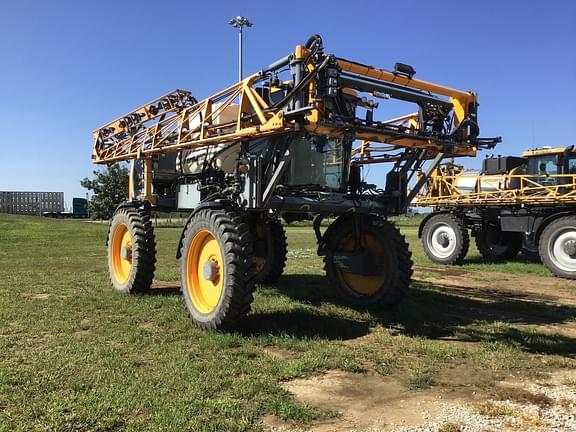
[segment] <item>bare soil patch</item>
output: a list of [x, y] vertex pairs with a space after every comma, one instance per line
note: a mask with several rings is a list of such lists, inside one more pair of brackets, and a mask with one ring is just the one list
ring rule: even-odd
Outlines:
[[53, 296], [49, 293], [29, 293], [25, 292], [20, 295], [24, 298], [35, 300], [46, 300]]
[[303, 429], [293, 427], [275, 418], [268, 417], [263, 420], [270, 431], [297, 431], [302, 430], [318, 432], [341, 431], [389, 431], [400, 426], [413, 426], [420, 425], [440, 414], [441, 408], [438, 403], [447, 397], [446, 393], [440, 390], [428, 391], [410, 391], [395, 379], [371, 373], [365, 374], [358, 374], [340, 371], [330, 371], [323, 375], [306, 379], [298, 379], [287, 383], [283, 386], [295, 395], [297, 399], [315, 405], [336, 410], [341, 414], [338, 418]]
[[155, 279], [152, 284], [151, 288], [153, 289], [164, 290], [162, 289], [171, 290], [180, 290], [180, 282], [178, 281], [169, 281], [157, 280]]
[[555, 373], [538, 380], [525, 380], [511, 379], [500, 382], [491, 392], [482, 393], [470, 391], [456, 394], [442, 388], [419, 391], [409, 391], [395, 379], [374, 374], [357, 374], [339, 371], [331, 371], [321, 376], [291, 381], [283, 386], [301, 401], [326, 408], [335, 409], [341, 414], [338, 418], [304, 428], [291, 425], [273, 416], [266, 416], [263, 420], [266, 430], [276, 432], [408, 432], [425, 431], [454, 430], [479, 432], [484, 431], [561, 431], [576, 430], [576, 419], [573, 413], [576, 408], [576, 388], [571, 384], [576, 378], [576, 371], [568, 370]]

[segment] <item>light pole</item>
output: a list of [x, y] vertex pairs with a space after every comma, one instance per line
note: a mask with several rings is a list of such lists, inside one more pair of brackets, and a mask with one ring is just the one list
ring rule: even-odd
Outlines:
[[248, 27], [252, 27], [253, 23], [246, 18], [241, 16], [236, 16], [238, 17], [232, 19], [227, 23], [232, 26], [239, 29], [239, 81], [242, 81], [243, 73], [242, 69], [243, 67], [243, 28], [244, 26]]

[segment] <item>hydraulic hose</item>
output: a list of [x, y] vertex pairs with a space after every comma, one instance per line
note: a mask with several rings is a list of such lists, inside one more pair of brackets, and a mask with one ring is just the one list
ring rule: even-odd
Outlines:
[[470, 126], [470, 136], [475, 139], [477, 137], [478, 137], [480, 131], [477, 123], [468, 117], [458, 125], [458, 126], [450, 135], [450, 136], [454, 136], [457, 134], [466, 127]]
[[322, 44], [322, 39], [320, 35], [316, 34], [310, 36], [308, 40], [306, 42], [304, 46], [306, 47], [304, 48], [310, 49], [314, 43], [317, 43]]
[[272, 111], [288, 102], [292, 97], [306, 85], [328, 64], [332, 57], [327, 56], [324, 60], [314, 71], [310, 73], [295, 87], [281, 100], [276, 103], [266, 111]]

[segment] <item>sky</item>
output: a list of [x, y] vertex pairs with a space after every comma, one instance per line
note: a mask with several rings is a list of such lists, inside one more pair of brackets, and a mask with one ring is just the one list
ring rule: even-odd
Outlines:
[[[244, 73], [253, 73], [288, 53], [314, 33], [322, 35], [326, 52], [390, 70], [397, 61], [414, 66], [417, 78], [480, 94], [479, 121], [482, 137], [503, 136], [503, 142], [494, 150], [494, 154], [518, 154], [529, 147], [576, 145], [573, 130], [576, 114], [576, 2], [571, 0], [527, 1], [361, 1], [321, 1], [259, 2], [222, 0], [217, 2], [171, 1], [53, 1], [0, 0], [0, 190], [64, 191], [67, 207], [74, 197], [86, 196], [80, 180], [99, 168], [91, 163], [92, 131], [107, 122], [175, 88], [189, 89], [198, 100], [210, 95], [237, 81], [237, 31], [226, 23], [231, 18], [242, 14], [255, 23], [244, 33]], [[475, 159], [460, 160], [469, 168], [479, 168], [484, 154]], [[371, 168], [370, 181], [383, 180], [382, 168]]]

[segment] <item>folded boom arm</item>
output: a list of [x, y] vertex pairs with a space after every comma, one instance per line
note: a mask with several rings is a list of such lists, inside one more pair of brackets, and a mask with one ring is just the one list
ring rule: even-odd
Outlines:
[[[293, 53], [276, 62], [266, 69], [203, 100], [197, 102], [188, 91], [175, 90], [113, 121], [94, 131], [93, 159], [95, 163], [111, 163], [124, 160], [153, 158], [158, 154], [270, 136], [304, 131], [325, 136], [337, 137], [348, 134], [358, 139], [391, 145], [395, 148], [416, 148], [458, 156], [473, 156], [478, 148], [477, 95], [414, 79], [405, 65], [392, 72], [367, 66], [324, 53], [321, 42], [314, 41], [305, 46], [297, 46]], [[367, 96], [381, 100], [394, 99], [418, 105], [418, 112], [410, 117], [411, 122], [394, 122], [376, 119], [378, 103], [367, 100]], [[278, 79], [288, 69], [291, 79], [284, 81]], [[365, 110], [365, 116], [361, 118], [356, 112]]]

